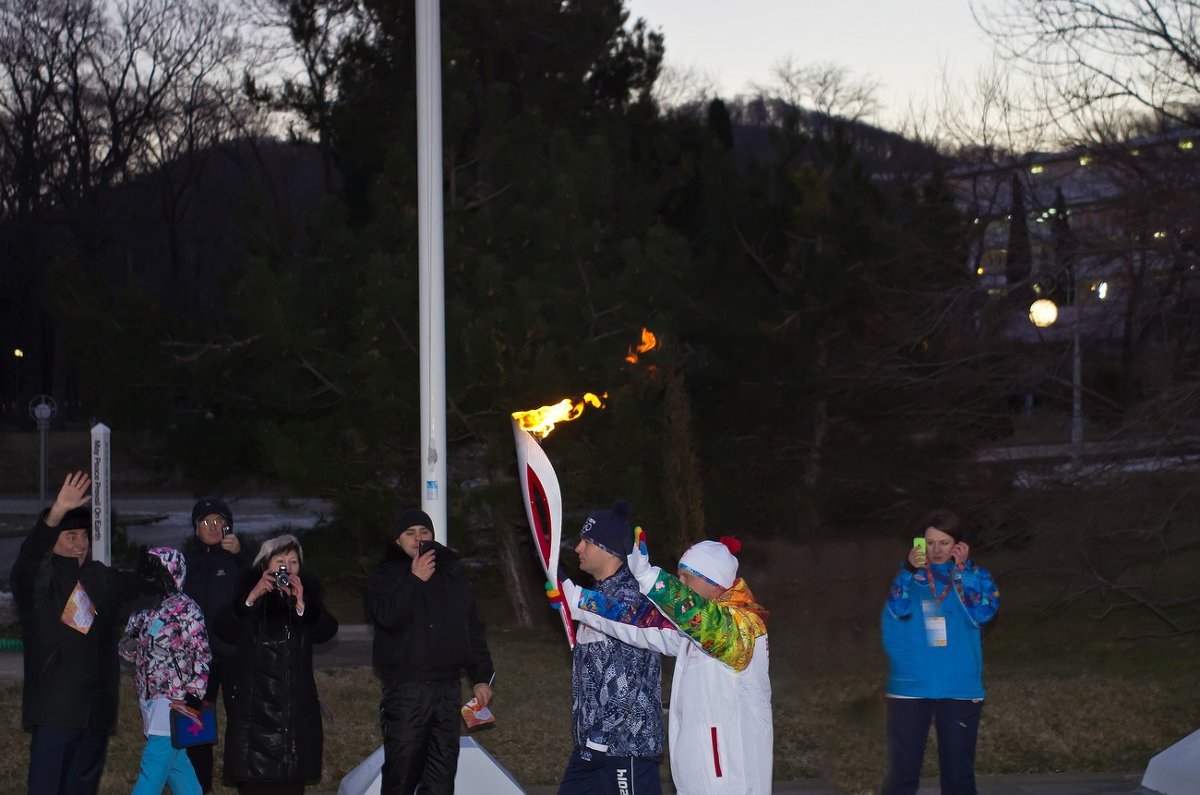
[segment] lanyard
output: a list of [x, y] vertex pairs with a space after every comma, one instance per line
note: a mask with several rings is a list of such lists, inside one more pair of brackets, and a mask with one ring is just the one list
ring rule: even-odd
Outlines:
[[939, 606], [949, 593], [952, 585], [951, 581], [946, 581], [946, 585], [939, 597], [936, 591], [936, 587], [934, 583], [935, 575], [931, 567], [927, 565], [925, 568], [929, 581], [929, 586], [932, 597], [936, 600], [934, 604]]

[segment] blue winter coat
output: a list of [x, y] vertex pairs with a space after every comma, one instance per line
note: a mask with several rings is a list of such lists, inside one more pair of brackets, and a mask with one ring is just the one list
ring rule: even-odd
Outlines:
[[962, 570], [952, 562], [931, 565], [934, 587], [930, 590], [929, 569], [901, 570], [893, 582], [888, 600], [882, 614], [882, 640], [890, 662], [887, 695], [920, 698], [983, 699], [981, 627], [993, 618], [999, 606], [999, 593], [989, 572], [969, 561]]

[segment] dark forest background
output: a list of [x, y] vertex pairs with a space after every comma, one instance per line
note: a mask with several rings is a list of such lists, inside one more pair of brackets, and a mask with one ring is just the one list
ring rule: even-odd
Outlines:
[[[620, 0], [446, 0], [442, 5], [447, 362], [452, 522], [501, 533], [523, 533], [509, 414], [589, 392], [608, 393], [606, 404], [546, 440], [571, 515], [625, 496], [666, 550], [730, 531], [794, 537], [909, 526], [935, 504], [959, 508], [988, 544], [1027, 539], [1034, 510], [1011, 465], [980, 459], [994, 445], [1044, 441], [1016, 409], [1032, 362], [1045, 367], [1035, 405], [1064, 430], [1063, 347], [1008, 344], [1000, 332], [1032, 299], [1025, 286], [998, 297], [980, 289], [968, 255], [982, 231], [953, 183], [956, 170], [1014, 156], [987, 141], [948, 143], [863, 122], [861, 94], [804, 104], [796, 87], [846, 83], [838, 68], [802, 71], [756, 95], [665, 103], [658, 92], [666, 39], [626, 13]], [[412, 2], [397, 0], [263, 0], [236, 8], [199, 0], [4, 0], [0, 14], [0, 320], [5, 432], [30, 428], [25, 406], [39, 392], [58, 400], [57, 428], [103, 421], [131, 440], [142, 465], [166, 490], [285, 493], [333, 497], [344, 526], [372, 537], [399, 503], [418, 500], [416, 99]], [[1188, 304], [1172, 303], [1155, 327], [1170, 349], [1163, 390], [1128, 390], [1142, 347], [1088, 375], [1089, 436], [1190, 434], [1196, 349]], [[644, 327], [658, 336], [658, 348], [626, 362]], [[1144, 112], [1139, 123], [1178, 127], [1189, 119]], [[1075, 499], [1095, 504], [1087, 483], [1073, 482]], [[1196, 256], [1185, 240], [1175, 253], [1184, 269]]]

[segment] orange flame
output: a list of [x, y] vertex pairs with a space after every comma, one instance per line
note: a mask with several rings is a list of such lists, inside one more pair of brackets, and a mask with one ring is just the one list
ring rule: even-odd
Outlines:
[[574, 402], [568, 397], [555, 404], [532, 410], [512, 412], [512, 416], [521, 428], [540, 439], [545, 439], [559, 422], [567, 422], [577, 419], [583, 412], [588, 403], [596, 408], [604, 408], [603, 399], [607, 398], [607, 392], [600, 396], [588, 392], [578, 402]]
[[628, 350], [625, 361], [632, 364], [637, 364], [640, 355], [655, 348], [657, 344], [656, 335], [646, 328], [643, 328], [641, 334], [641, 343], [634, 348], [632, 345]]

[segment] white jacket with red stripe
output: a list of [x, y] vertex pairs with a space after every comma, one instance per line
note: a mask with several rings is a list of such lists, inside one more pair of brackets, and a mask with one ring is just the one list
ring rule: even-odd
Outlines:
[[[668, 724], [668, 735], [673, 783], [680, 795], [770, 795], [772, 788], [773, 742], [768, 637], [763, 623], [759, 622], [760, 632], [741, 632], [742, 642], [735, 666], [718, 658], [729, 659], [734, 652], [708, 640], [701, 641], [673, 626], [646, 626], [652, 622], [585, 590], [572, 615], [582, 623], [627, 643], [676, 657]], [[735, 599], [706, 602], [690, 591], [690, 614], [730, 615], [743, 609], [733, 592], [749, 593], [741, 579], [726, 593]], [[685, 627], [696, 636], [711, 636], [713, 627]], [[661, 612], [672, 621], [678, 620], [669, 608]]]

